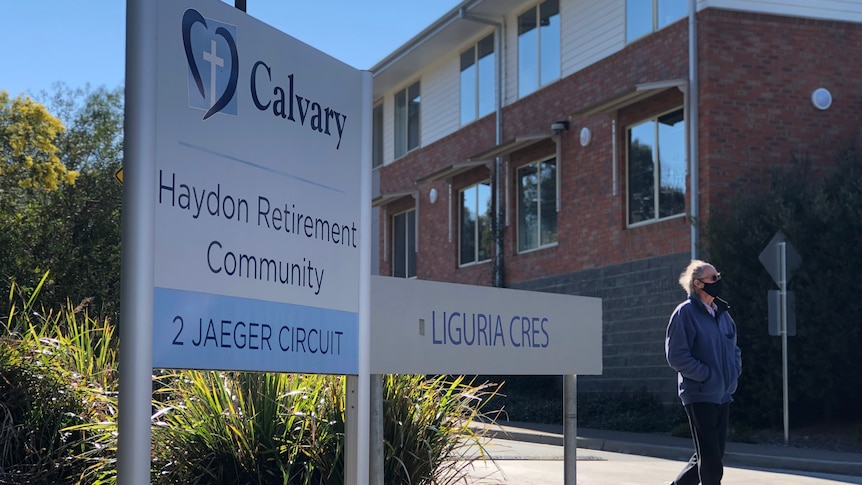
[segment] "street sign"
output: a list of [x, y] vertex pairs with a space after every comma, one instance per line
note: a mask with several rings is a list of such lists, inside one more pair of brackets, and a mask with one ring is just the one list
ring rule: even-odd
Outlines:
[[778, 231], [760, 254], [758, 259], [763, 265], [772, 277], [776, 284], [780, 284], [780, 268], [781, 264], [780, 257], [780, 243], [785, 242], [786, 266], [785, 282], [789, 281], [797, 269], [801, 266], [802, 260], [799, 254], [784, 234], [780, 231]]
[[768, 323], [769, 335], [774, 336], [781, 336], [781, 321], [782, 311], [786, 311], [787, 323], [787, 336], [796, 336], [795, 295], [793, 291], [787, 291], [786, 296], [787, 300], [786, 305], [786, 309], [782, 308], [780, 297], [782, 293], [778, 290], [770, 290], [768, 293]]
[[371, 278], [371, 339], [370, 366], [372, 374], [407, 373], [430, 374], [540, 375], [596, 375], [602, 373], [602, 304], [600, 298], [379, 276]]

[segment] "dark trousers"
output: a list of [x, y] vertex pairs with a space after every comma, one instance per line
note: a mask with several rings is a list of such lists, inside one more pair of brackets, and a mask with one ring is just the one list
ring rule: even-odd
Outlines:
[[724, 455], [729, 415], [729, 404], [695, 403], [684, 406], [689, 422], [695, 448], [695, 453], [673, 483], [677, 485], [720, 485], [723, 474], [723, 465], [722, 460]]

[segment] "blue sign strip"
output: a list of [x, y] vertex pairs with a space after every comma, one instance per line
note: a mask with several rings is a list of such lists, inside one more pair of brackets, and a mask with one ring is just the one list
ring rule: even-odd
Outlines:
[[154, 291], [153, 368], [253, 371], [330, 374], [358, 374], [358, 313], [275, 302], [156, 287]]

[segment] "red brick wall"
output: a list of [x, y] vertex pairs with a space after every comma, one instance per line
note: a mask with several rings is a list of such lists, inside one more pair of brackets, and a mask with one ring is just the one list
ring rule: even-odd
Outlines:
[[[831, 166], [837, 152], [858, 137], [860, 123], [862, 64], [862, 26], [856, 24], [743, 13], [710, 9], [701, 14], [699, 51], [700, 61], [701, 138], [700, 143], [701, 180], [704, 187], [702, 203], [707, 214], [713, 204], [721, 204], [747, 190], [768, 185], [771, 168], [787, 165], [793, 156], [807, 158], [817, 166]], [[819, 87], [827, 87], [833, 95], [833, 105], [826, 111], [815, 110], [810, 101], [812, 91]]]

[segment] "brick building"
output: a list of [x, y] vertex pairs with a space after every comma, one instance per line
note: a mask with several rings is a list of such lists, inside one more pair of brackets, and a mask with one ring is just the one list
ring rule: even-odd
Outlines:
[[801, 154], [816, 164], [826, 164], [857, 135], [862, 101], [859, 82], [862, 66], [862, 1], [791, 0], [466, 0], [372, 68], [374, 76], [374, 199], [377, 240], [373, 266], [384, 275], [592, 296], [603, 298], [603, 376], [579, 378], [579, 392], [646, 389], [675, 403], [675, 377], [662, 353], [668, 315], [684, 295], [675, 280], [690, 258], [700, 256], [701, 229], [712, 211], [739, 193], [766, 185], [770, 170]]

